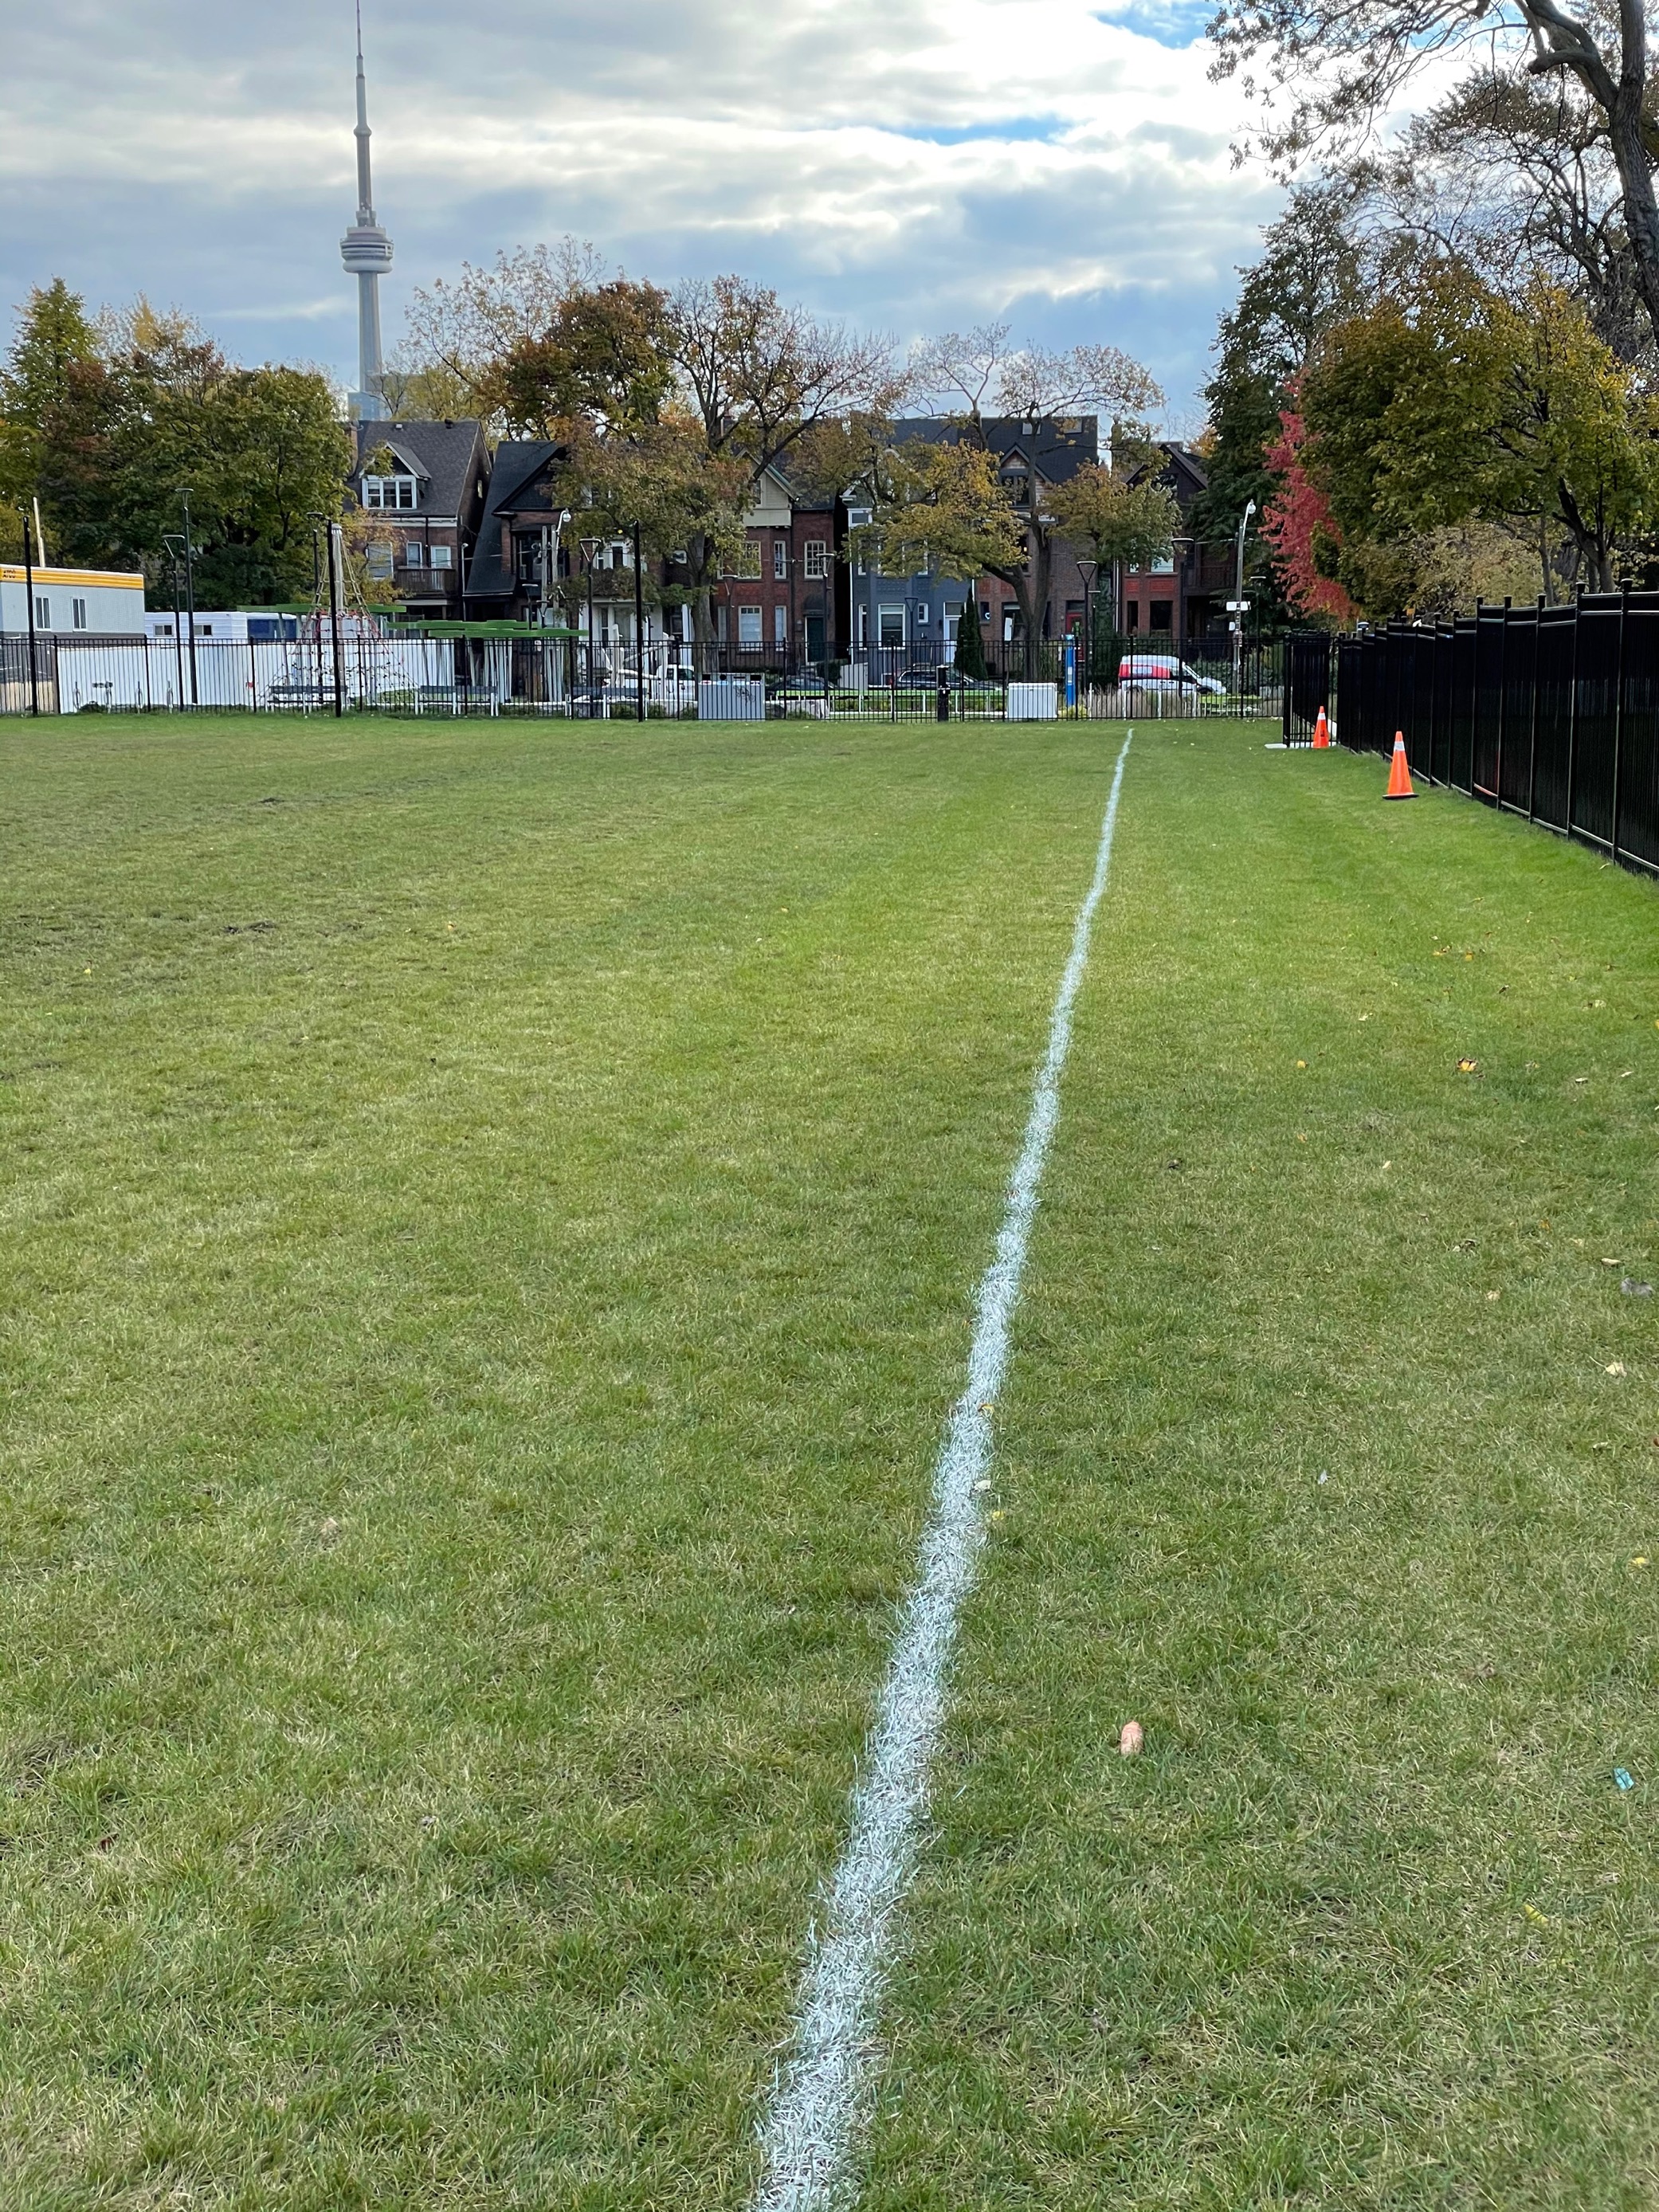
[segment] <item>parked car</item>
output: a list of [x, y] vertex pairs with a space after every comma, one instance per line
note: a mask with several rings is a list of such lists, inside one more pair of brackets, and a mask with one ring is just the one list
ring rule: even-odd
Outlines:
[[1125, 655], [1119, 663], [1118, 685], [1158, 694], [1226, 696], [1225, 684], [1200, 674], [1176, 655], [1148, 653]]
[[[1000, 694], [1002, 686], [994, 680], [969, 678], [952, 665], [946, 665], [942, 672], [948, 687], [957, 692], [972, 691]], [[937, 690], [941, 672], [938, 666], [912, 665], [896, 678], [899, 688], [923, 688], [932, 692]]]

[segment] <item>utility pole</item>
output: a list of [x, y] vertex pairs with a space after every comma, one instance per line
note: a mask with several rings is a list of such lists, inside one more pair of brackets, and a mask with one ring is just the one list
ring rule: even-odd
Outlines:
[[32, 716], [38, 718], [40, 711], [36, 643], [36, 630], [33, 586], [33, 557], [30, 521], [27, 511], [22, 513], [29, 663], [29, 682]]
[[193, 586], [193, 553], [188, 495], [187, 489], [182, 493], [184, 556], [185, 578], [186, 610], [189, 626], [189, 654], [191, 702], [193, 709], [199, 705], [196, 632], [196, 619]]
[[636, 625], [635, 630], [636, 677], [636, 720], [642, 725], [645, 718], [644, 678], [644, 611], [641, 527], [636, 520], [632, 526], [632, 541]]
[[1233, 690], [1236, 702], [1242, 697], [1242, 665], [1244, 606], [1243, 585], [1243, 560], [1245, 538], [1249, 520], [1257, 509], [1252, 500], [1246, 506], [1239, 525], [1237, 537], [1235, 599], [1232, 611], [1233, 664]]

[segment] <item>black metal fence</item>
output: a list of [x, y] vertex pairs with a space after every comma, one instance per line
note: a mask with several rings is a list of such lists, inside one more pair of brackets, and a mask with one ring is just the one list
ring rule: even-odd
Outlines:
[[980, 677], [957, 668], [939, 647], [866, 648], [812, 663], [789, 651], [649, 639], [641, 659], [630, 641], [512, 624], [434, 624], [422, 630], [356, 615], [339, 621], [294, 616], [260, 619], [258, 636], [99, 636], [58, 634], [0, 637], [0, 714], [52, 716], [86, 712], [204, 710], [635, 718], [1048, 720], [1058, 717], [1123, 720], [1275, 714], [1279, 711], [1280, 656], [1277, 647], [1248, 646], [1236, 665], [1227, 648], [1180, 652], [1152, 636], [1131, 641], [1117, 655], [1089, 657], [1080, 638], [1011, 647], [1005, 664]]
[[1346, 747], [1388, 753], [1401, 732], [1413, 776], [1446, 786], [1542, 823], [1628, 864], [1659, 872], [1659, 592], [1586, 595], [1565, 606], [1482, 607], [1474, 616], [1434, 628], [1396, 624], [1352, 638], [1307, 643], [1310, 684], [1287, 683], [1283, 720], [1287, 741], [1304, 732], [1318, 650], [1334, 661], [1334, 734]]

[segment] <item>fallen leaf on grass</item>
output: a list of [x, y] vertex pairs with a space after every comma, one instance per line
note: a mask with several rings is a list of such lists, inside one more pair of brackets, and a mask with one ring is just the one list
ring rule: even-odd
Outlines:
[[1541, 1927], [1552, 1929], [1557, 1925], [1556, 1922], [1532, 1904], [1528, 1903], [1523, 1906], [1524, 1912], [1528, 1920]]
[[1650, 1563], [1647, 1555], [1637, 1555], [1631, 1559], [1630, 1564], [1633, 1569], [1645, 1569]]
[[1457, 1064], [1458, 1073], [1471, 1073], [1478, 1072], [1478, 1063], [1474, 1059], [1461, 1058]]
[[1496, 1302], [1499, 1299], [1501, 1293], [1497, 1290], [1490, 1290], [1486, 1294], [1486, 1302]]
[[1626, 1364], [1621, 1361], [1615, 1360], [1606, 1366], [1604, 1371], [1610, 1376], [1621, 1378], [1626, 1375]]

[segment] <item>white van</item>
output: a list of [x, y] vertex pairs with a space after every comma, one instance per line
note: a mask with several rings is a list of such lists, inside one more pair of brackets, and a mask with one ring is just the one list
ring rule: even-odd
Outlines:
[[1226, 686], [1215, 679], [1200, 675], [1178, 657], [1171, 654], [1149, 653], [1125, 655], [1119, 663], [1118, 685], [1152, 693], [1195, 697], [1200, 695], [1226, 696]]

